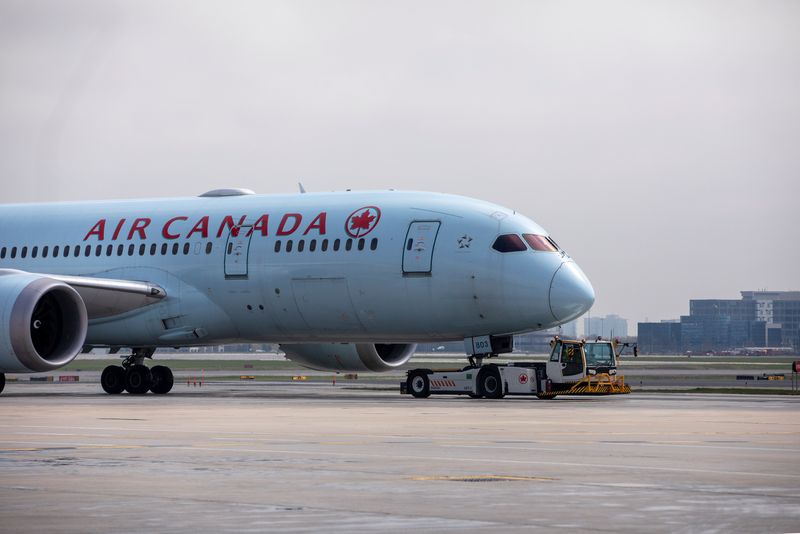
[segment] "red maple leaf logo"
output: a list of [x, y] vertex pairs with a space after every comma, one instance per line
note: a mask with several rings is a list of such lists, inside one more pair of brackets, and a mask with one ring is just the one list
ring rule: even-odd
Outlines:
[[372, 222], [376, 217], [370, 214], [370, 210], [366, 210], [357, 216], [353, 216], [351, 219], [351, 224], [350, 229], [354, 231], [362, 230], [369, 230]]

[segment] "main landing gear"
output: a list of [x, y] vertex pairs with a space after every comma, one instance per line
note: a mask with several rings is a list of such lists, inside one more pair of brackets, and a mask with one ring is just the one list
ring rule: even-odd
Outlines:
[[105, 368], [101, 376], [101, 384], [104, 391], [109, 394], [119, 394], [124, 390], [131, 394], [141, 395], [150, 391], [156, 394], [166, 394], [172, 389], [174, 381], [172, 371], [166, 366], [158, 365], [151, 368], [144, 365], [145, 358], [152, 358], [155, 348], [134, 348], [132, 354], [122, 362], [121, 366], [112, 365]]

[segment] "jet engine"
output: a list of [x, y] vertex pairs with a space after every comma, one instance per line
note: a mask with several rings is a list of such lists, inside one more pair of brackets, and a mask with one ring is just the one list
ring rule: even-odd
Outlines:
[[87, 334], [87, 312], [82, 298], [71, 286], [45, 276], [12, 270], [0, 270], [0, 372], [41, 372], [56, 369], [70, 363], [81, 350]]
[[386, 372], [401, 366], [407, 362], [416, 350], [416, 344], [383, 344], [361, 343], [325, 343], [321, 344], [282, 344], [281, 348], [285, 353], [287, 358], [303, 366], [318, 370], [330, 371], [359, 372], [367, 371], [376, 372]]

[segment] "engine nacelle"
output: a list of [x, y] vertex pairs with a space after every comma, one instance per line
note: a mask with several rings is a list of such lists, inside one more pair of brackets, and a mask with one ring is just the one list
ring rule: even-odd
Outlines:
[[407, 362], [416, 350], [416, 344], [383, 344], [361, 343], [325, 343], [321, 344], [285, 344], [280, 347], [285, 353], [287, 358], [303, 366], [318, 370], [330, 371], [359, 372], [367, 371], [376, 372], [385, 372], [398, 368]]
[[54, 370], [71, 362], [81, 350], [87, 334], [88, 322], [86, 308], [80, 295], [69, 285], [40, 275], [5, 269], [0, 271], [0, 372], [40, 372]]

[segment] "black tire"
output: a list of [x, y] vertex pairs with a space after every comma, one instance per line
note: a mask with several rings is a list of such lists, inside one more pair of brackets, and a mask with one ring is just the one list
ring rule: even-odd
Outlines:
[[126, 374], [124, 369], [120, 366], [113, 366], [113, 365], [105, 368], [102, 373], [101, 378], [101, 385], [104, 391], [109, 394], [120, 394], [125, 389], [126, 381]]
[[174, 382], [173, 373], [169, 367], [158, 365], [150, 369], [152, 379], [152, 383], [150, 387], [150, 391], [155, 394], [166, 394], [172, 389]]
[[541, 400], [548, 400], [555, 399], [556, 397], [556, 395], [537, 395], [537, 398]]
[[138, 395], [147, 393], [151, 386], [152, 380], [150, 369], [143, 365], [132, 365], [127, 370], [125, 377], [125, 390], [129, 393]]
[[0, 373], [0, 392], [1, 394], [4, 389], [6, 381], [5, 375], [4, 373]]
[[407, 381], [407, 390], [416, 398], [426, 398], [430, 396], [430, 382], [427, 373], [420, 371], [414, 371], [409, 374]]
[[474, 393], [468, 393], [469, 398], [478, 399], [482, 398], [482, 395]]
[[493, 366], [487, 366], [481, 370], [478, 376], [478, 384], [479, 394], [491, 399], [501, 399], [504, 395], [503, 384], [499, 370]]

